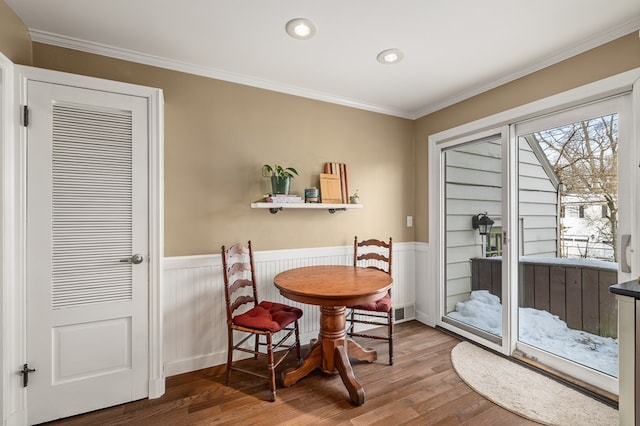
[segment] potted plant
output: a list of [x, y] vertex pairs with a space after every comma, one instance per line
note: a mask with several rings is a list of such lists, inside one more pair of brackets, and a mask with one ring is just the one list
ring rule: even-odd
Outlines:
[[292, 167], [287, 167], [285, 168], [277, 164], [273, 166], [266, 164], [262, 168], [262, 173], [264, 177], [271, 177], [272, 189], [273, 194], [289, 194], [290, 186], [290, 181], [293, 177], [299, 175], [296, 169]]
[[349, 197], [350, 199], [350, 203], [353, 204], [359, 204], [360, 202], [358, 191], [357, 189], [354, 194]]

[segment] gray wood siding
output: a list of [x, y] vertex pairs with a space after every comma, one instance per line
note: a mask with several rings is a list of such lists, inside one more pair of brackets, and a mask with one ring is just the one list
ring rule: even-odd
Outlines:
[[[446, 211], [445, 228], [446, 248], [445, 255], [447, 287], [446, 308], [448, 313], [454, 309], [457, 302], [467, 300], [472, 287], [472, 275], [470, 259], [483, 256], [482, 246], [483, 240], [477, 230], [472, 229], [471, 223], [473, 215], [486, 212], [495, 222], [494, 226], [502, 227], [502, 159], [500, 142], [486, 141], [458, 147], [445, 152], [445, 205]], [[520, 217], [522, 241], [521, 246], [522, 255], [537, 256], [555, 256], [557, 247], [557, 200], [555, 188], [527, 142], [522, 142], [519, 148], [520, 170], [519, 181]]]
[[[536, 256], [553, 257], [557, 256], [558, 240], [558, 231], [557, 226], [558, 202], [556, 188], [527, 142], [522, 137], [519, 146], [519, 214], [523, 239], [521, 256]], [[544, 221], [536, 220], [541, 218], [552, 219]]]

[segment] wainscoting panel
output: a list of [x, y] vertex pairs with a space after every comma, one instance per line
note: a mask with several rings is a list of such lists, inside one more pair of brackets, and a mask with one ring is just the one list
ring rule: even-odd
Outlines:
[[[227, 351], [227, 336], [221, 259], [219, 254], [208, 255], [164, 258], [163, 310], [165, 375], [170, 376], [225, 363]], [[273, 284], [273, 277], [282, 271], [298, 267], [328, 264], [352, 264], [352, 247], [326, 247], [319, 248], [254, 252], [255, 265], [260, 299], [285, 303], [300, 307], [305, 312], [300, 322], [301, 341], [304, 345], [312, 338], [316, 338], [319, 330], [319, 310], [317, 306], [303, 304], [283, 298]], [[393, 274], [394, 282], [392, 294], [394, 307], [405, 307], [405, 320], [413, 319], [415, 310], [415, 266], [414, 243], [394, 243]]]
[[415, 319], [429, 326], [435, 327], [436, 323], [436, 316], [438, 301], [439, 290], [437, 284], [437, 279], [434, 279], [434, 275], [432, 271], [436, 269], [433, 263], [433, 259], [429, 252], [429, 244], [426, 243], [414, 242], [415, 276]]

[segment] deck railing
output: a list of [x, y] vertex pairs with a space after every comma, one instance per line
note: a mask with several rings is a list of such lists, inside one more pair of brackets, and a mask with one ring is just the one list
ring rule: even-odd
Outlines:
[[[585, 259], [567, 259], [524, 257], [520, 258], [519, 307], [529, 307], [550, 312], [566, 322], [569, 328], [580, 330], [606, 337], [617, 337], [617, 303], [614, 295], [609, 292], [609, 286], [617, 283], [617, 264], [608, 262]], [[472, 282], [472, 290], [486, 290], [501, 298], [502, 275], [501, 270], [501, 257], [471, 258]]]

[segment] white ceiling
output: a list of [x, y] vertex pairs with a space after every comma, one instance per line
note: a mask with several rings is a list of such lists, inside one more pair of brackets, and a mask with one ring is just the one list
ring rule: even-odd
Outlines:
[[[5, 0], [29, 29], [33, 40], [215, 78], [408, 118], [416, 118], [629, 33], [640, 29], [640, 0], [257, 0]], [[289, 38], [284, 29], [287, 20], [306, 16], [318, 26], [317, 37], [306, 41]], [[382, 65], [376, 61], [377, 53], [388, 48], [400, 48], [406, 57], [395, 65]]]

